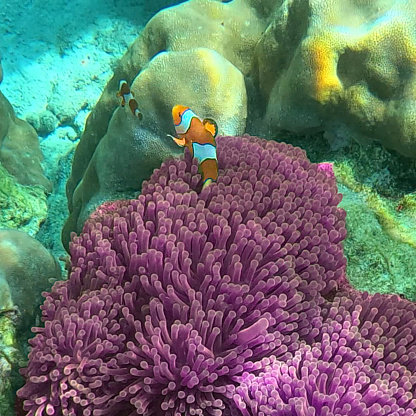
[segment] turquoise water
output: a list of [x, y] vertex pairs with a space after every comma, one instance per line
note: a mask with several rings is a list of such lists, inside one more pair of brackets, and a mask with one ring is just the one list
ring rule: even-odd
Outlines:
[[[414, 415], [415, 404], [416, 240], [416, 89], [416, 8], [411, 1], [346, 2], [265, 0], [118, 1], [9, 1], [0, 9], [0, 288], [0, 416], [175, 414], [260, 415], [255, 402], [265, 404], [264, 414], [300, 415], [367, 414], [372, 415]], [[40, 306], [49, 291], [43, 316], [59, 332], [66, 319], [77, 322], [93, 314], [103, 326], [110, 315], [114, 339], [96, 335], [104, 349], [114, 340], [108, 390], [90, 386], [88, 367], [93, 355], [85, 339], [81, 353], [70, 340], [68, 350], [48, 349], [61, 335], [44, 335], [28, 361], [31, 327], [44, 328]], [[250, 257], [248, 248], [232, 258], [233, 244], [253, 238], [262, 258], [268, 258], [267, 238], [275, 244], [280, 233], [285, 238], [285, 267], [274, 257], [273, 265]], [[341, 394], [330, 371], [316, 386], [302, 373], [314, 359], [318, 368], [342, 368], [347, 393]], [[147, 241], [125, 212], [138, 204], [125, 202], [136, 198], [152, 212], [142, 224], [155, 239]], [[333, 340], [351, 339], [351, 357], [337, 350], [322, 356], [316, 353], [334, 330]], [[287, 279], [287, 285], [256, 291], [258, 304], [252, 303], [253, 282], [267, 270], [272, 274], [266, 279]], [[110, 291], [114, 284], [127, 294], [108, 307], [89, 297], [93, 291]], [[294, 150], [258, 150], [254, 136], [304, 149], [308, 162]], [[284, 181], [272, 192], [274, 177], [262, 163], [273, 166], [268, 157], [278, 160], [289, 184], [283, 197]], [[150, 375], [149, 368], [160, 368], [143, 352], [151, 342], [168, 364]], [[182, 225], [171, 226], [168, 219], [179, 200], [186, 206]], [[240, 208], [247, 234], [226, 231]], [[164, 343], [179, 355], [193, 344], [200, 355], [179, 357], [177, 369]], [[176, 242], [185, 253], [176, 264], [166, 241]], [[65, 336], [84, 337], [87, 326], [64, 328]], [[207, 332], [223, 334], [205, 338], [196, 321], [206, 315]], [[189, 323], [174, 344], [172, 333], [180, 321]], [[203, 200], [208, 226], [193, 212]], [[170, 261], [181, 276], [163, 280]], [[230, 146], [221, 136], [252, 136]], [[189, 119], [174, 111], [177, 104], [193, 109]], [[306, 225], [310, 209], [324, 226]], [[312, 244], [304, 228], [312, 227], [321, 240]], [[67, 283], [74, 303], [64, 314]], [[352, 391], [364, 407], [346, 406]], [[297, 367], [299, 383], [282, 376]], [[55, 382], [54, 370], [76, 380]], [[395, 367], [396, 374], [382, 370], [378, 361]], [[66, 370], [49, 357], [68, 359]], [[269, 200], [289, 199], [264, 210]], [[118, 218], [127, 218], [124, 231], [118, 231]], [[302, 180], [315, 184], [310, 197]], [[348, 334], [337, 332], [334, 322], [341, 322]], [[238, 323], [231, 318], [240, 301], [246, 304], [237, 311]], [[102, 263], [85, 249], [109, 258]], [[135, 247], [145, 257], [133, 263]], [[363, 377], [352, 382], [350, 367]], [[209, 368], [208, 384], [199, 370]], [[242, 363], [226, 360], [236, 353]], [[170, 161], [185, 156], [186, 165]], [[108, 237], [95, 239], [92, 229]], [[314, 197], [323, 209], [311, 208]], [[190, 232], [195, 233], [193, 243], [186, 244]], [[294, 261], [293, 274], [284, 271]], [[85, 232], [85, 242], [74, 236]], [[105, 276], [95, 281], [97, 269]], [[95, 306], [108, 312], [105, 319]], [[278, 224], [272, 233], [268, 221]], [[199, 160], [191, 163], [188, 151]], [[307, 280], [317, 272], [315, 284]], [[323, 248], [328, 239], [337, 243]], [[119, 89], [124, 82], [129, 93]]]

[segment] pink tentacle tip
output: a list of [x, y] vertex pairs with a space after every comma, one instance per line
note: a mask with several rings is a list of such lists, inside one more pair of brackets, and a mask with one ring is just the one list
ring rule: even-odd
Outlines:
[[327, 174], [330, 178], [335, 179], [335, 176], [333, 168], [333, 163], [331, 162], [321, 162], [323, 163], [318, 163], [318, 170], [323, 171]]

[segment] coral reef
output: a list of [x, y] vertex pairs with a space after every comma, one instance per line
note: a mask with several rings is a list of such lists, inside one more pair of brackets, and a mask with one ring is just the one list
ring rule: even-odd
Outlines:
[[241, 404], [233, 404], [239, 379], [246, 371], [255, 374], [274, 358], [288, 360], [304, 342], [313, 345], [323, 327], [324, 308], [338, 288], [346, 283], [344, 277], [346, 263], [342, 249], [342, 241], [346, 235], [344, 224], [345, 212], [337, 207], [341, 197], [332, 178], [307, 159], [303, 151], [289, 145], [248, 137], [218, 137], [217, 142], [219, 173], [218, 183], [199, 192], [202, 182], [197, 163], [186, 154], [184, 159], [170, 159], [145, 182], [139, 199], [104, 204], [86, 223], [81, 236], [72, 236], [71, 251], [72, 270], [68, 281], [55, 283], [42, 308], [45, 327], [37, 328], [25, 375], [28, 382], [19, 392], [28, 415], [65, 413], [79, 415], [93, 412], [101, 415], [159, 413], [201, 414], [205, 412], [226, 415]]
[[416, 130], [414, 121], [416, 116], [414, 63], [416, 55], [415, 20], [416, 6], [413, 1], [377, 0], [373, 2], [348, 0], [342, 2], [310, 0], [282, 1], [273, 21], [257, 44], [255, 58], [258, 67], [255, 76], [259, 83], [262, 98], [266, 101], [265, 112], [262, 122], [269, 130], [284, 129], [295, 131], [325, 131], [328, 138], [337, 141], [344, 139], [354, 139], [364, 143], [375, 139], [407, 156], [416, 157]]
[[[414, 60], [416, 44], [414, 36], [416, 6], [412, 1], [377, 0], [373, 2], [300, 0], [273, 0], [258, 2], [247, 0], [224, 1], [194, 0], [163, 10], [154, 16], [121, 60], [103, 94], [87, 121], [86, 127], [74, 157], [72, 174], [67, 183], [70, 217], [63, 233], [64, 245], [68, 244], [70, 230], [80, 232], [87, 215], [102, 199], [95, 197], [93, 187], [86, 191], [87, 184], [95, 182], [94, 172], [100, 173], [101, 166], [88, 169], [95, 151], [111, 124], [110, 120], [117, 105], [116, 94], [120, 78], [128, 81], [150, 126], [158, 125], [161, 143], [167, 133], [173, 133], [168, 110], [177, 103], [189, 106], [203, 116], [217, 116], [224, 134], [241, 134], [247, 121], [247, 131], [261, 136], [276, 137], [279, 131], [306, 132], [324, 132], [327, 139], [335, 146], [354, 139], [363, 143], [375, 139], [407, 156], [416, 156], [414, 92]], [[120, 176], [119, 189], [128, 197], [128, 187]], [[131, 155], [126, 163], [141, 163], [145, 158]], [[110, 152], [105, 164], [116, 164]], [[141, 180], [137, 180], [136, 191], [140, 186]]]

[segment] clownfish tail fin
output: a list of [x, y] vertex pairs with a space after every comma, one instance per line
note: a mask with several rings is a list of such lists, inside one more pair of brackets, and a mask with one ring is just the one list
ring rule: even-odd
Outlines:
[[138, 104], [136, 100], [137, 99], [131, 98], [129, 100], [129, 107], [131, 111], [133, 114], [134, 115], [140, 119], [138, 120], [142, 120], [143, 116], [139, 109], [138, 108]]
[[217, 136], [218, 132], [218, 126], [216, 122], [212, 119], [210, 118], [206, 118], [202, 121], [206, 130], [210, 132], [214, 138]]
[[202, 187], [202, 191], [203, 190], [213, 183], [215, 182], [217, 181], [215, 181], [211, 178], [207, 178], [204, 182]]

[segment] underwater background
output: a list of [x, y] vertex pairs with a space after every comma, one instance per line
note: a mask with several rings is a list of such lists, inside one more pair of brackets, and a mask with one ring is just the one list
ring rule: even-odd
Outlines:
[[410, 0], [258, 0], [120, 1], [10, 1], [1, 6], [0, 20], [0, 416], [91, 415], [289, 415], [415, 415], [416, 402], [416, 5]]

